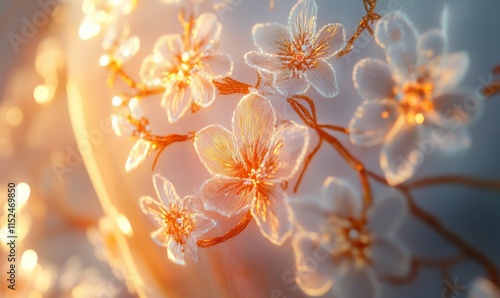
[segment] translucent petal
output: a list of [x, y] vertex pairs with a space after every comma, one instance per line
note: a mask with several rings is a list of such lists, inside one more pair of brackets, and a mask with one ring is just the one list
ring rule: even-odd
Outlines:
[[417, 45], [418, 65], [425, 67], [426, 64], [437, 57], [447, 54], [447, 41], [442, 31], [438, 29], [431, 29], [423, 34], [419, 37]]
[[248, 94], [242, 98], [235, 110], [232, 119], [233, 131], [237, 148], [241, 156], [242, 160], [248, 168], [258, 169], [269, 149], [270, 145], [271, 139], [275, 131], [275, 124], [276, 120], [275, 113], [269, 101], [260, 95], [254, 94]]
[[128, 104], [131, 116], [135, 119], [141, 119], [145, 115], [139, 103], [139, 100], [134, 97], [135, 98], [130, 99], [129, 104]]
[[381, 298], [381, 286], [373, 271], [370, 267], [364, 266], [357, 267], [352, 264], [348, 264], [351, 266], [343, 266], [342, 271], [338, 276], [337, 285], [334, 289], [334, 291], [338, 296], [334, 297], [351, 298]]
[[185, 254], [183, 245], [176, 241], [175, 241], [173, 237], [169, 237], [167, 245], [167, 254], [169, 259], [176, 264], [184, 266], [185, 264], [184, 256]]
[[139, 201], [142, 212], [149, 216], [154, 223], [158, 226], [162, 226], [163, 224], [163, 220], [161, 212], [161, 203], [159, 200], [146, 196], [142, 197], [141, 197]]
[[171, 35], [164, 35], [159, 38], [154, 45], [153, 52], [154, 54], [159, 56], [166, 60], [170, 59], [174, 55], [180, 55], [184, 51], [184, 47], [181, 36], [177, 34]]
[[389, 65], [382, 60], [371, 58], [366, 58], [359, 61], [355, 66], [353, 72], [353, 77], [354, 85], [361, 96], [366, 100], [383, 100], [389, 98], [394, 98], [394, 89], [395, 85]]
[[[111, 50], [111, 48], [115, 45], [116, 41], [120, 39], [120, 37], [119, 30], [117, 26], [110, 26], [106, 31], [105, 35], [102, 42], [102, 48], [107, 51]], [[122, 32], [123, 33], [124, 29]]]
[[440, 94], [455, 88], [462, 82], [469, 68], [470, 63], [468, 54], [465, 52], [457, 52], [446, 56], [440, 57], [428, 63], [432, 66], [429, 67], [431, 81], [435, 83], [435, 94]]
[[139, 37], [133, 36], [122, 41], [118, 47], [115, 51], [114, 56], [115, 60], [120, 63], [123, 63], [127, 61], [131, 58], [136, 55], [140, 48], [140, 41]]
[[309, 296], [320, 296], [326, 294], [327, 291], [331, 289], [334, 284], [334, 277], [337, 271], [334, 266], [333, 261], [329, 252], [321, 243], [319, 238], [316, 234], [307, 232], [299, 232], [293, 238], [292, 245], [295, 255], [295, 261], [296, 271], [295, 280], [302, 290]]
[[218, 125], [210, 125], [197, 132], [194, 141], [194, 147], [199, 157], [209, 172], [213, 175], [218, 174], [233, 177], [237, 177], [239, 173], [238, 168], [239, 163], [237, 159], [238, 156], [235, 150], [233, 138], [233, 134], [223, 127]]
[[480, 117], [484, 109], [484, 101], [482, 98], [478, 98], [471, 93], [464, 90], [457, 90], [453, 91], [447, 92], [433, 99], [434, 113], [431, 114], [431, 120], [438, 125], [445, 128], [452, 128], [456, 129], [465, 124], [469, 124]]
[[359, 218], [362, 210], [362, 202], [360, 194], [352, 186], [348, 181], [338, 178], [330, 176], [325, 180], [321, 191], [321, 195], [319, 203], [323, 210], [327, 212], [343, 218]]
[[387, 99], [386, 100], [376, 101], [364, 101], [361, 106], [358, 107], [349, 125], [349, 135], [351, 143], [360, 146], [366, 147], [379, 145], [383, 143], [384, 139], [394, 124], [400, 113], [398, 109], [398, 103], [393, 100]]
[[161, 228], [155, 231], [150, 234], [151, 238], [153, 239], [155, 243], [163, 247], [167, 247], [168, 243], [170, 239], [170, 236], [168, 235], [165, 227], [161, 227]]
[[371, 249], [372, 265], [377, 274], [386, 276], [397, 277], [401, 277], [406, 276], [411, 266], [411, 254], [405, 246], [391, 236], [386, 237], [375, 237], [371, 245]]
[[378, 44], [385, 50], [387, 59], [398, 75], [397, 79], [401, 82], [411, 77], [415, 72], [417, 57], [416, 49], [417, 43], [417, 38], [418, 34], [412, 23], [408, 19], [406, 15], [400, 11], [389, 13], [387, 13], [382, 19], [378, 21], [375, 30], [375, 37]]
[[409, 179], [425, 159], [425, 154], [419, 150], [416, 144], [420, 139], [419, 125], [412, 125], [407, 123], [406, 115], [401, 115], [396, 121], [393, 127], [387, 136], [381, 150], [380, 161], [381, 168], [384, 171], [387, 182], [391, 185], [397, 185]]
[[198, 260], [198, 254], [197, 252], [198, 248], [195, 240], [193, 237], [189, 237], [186, 242], [184, 246], [185, 250], [186, 255], [187, 253], [196, 263]]
[[305, 126], [298, 125], [294, 123], [287, 123], [279, 126], [272, 139], [270, 150], [265, 158], [264, 165], [277, 169], [273, 177], [268, 177], [269, 179], [286, 180], [291, 179], [298, 170], [305, 156], [308, 147], [309, 137], [307, 129]]
[[215, 100], [215, 88], [211, 81], [201, 74], [193, 75], [193, 77], [190, 86], [193, 97], [196, 104], [200, 106], [205, 108], [210, 106]]
[[259, 71], [263, 71], [269, 73], [280, 71], [283, 67], [283, 66], [278, 56], [273, 55], [269, 54], [253, 51], [245, 54], [244, 59], [245, 57], [245, 63], [251, 67], [255, 68]]
[[324, 59], [332, 56], [345, 47], [345, 32], [343, 26], [340, 24], [327, 24], [319, 31], [315, 39], [313, 48], [316, 49], [318, 57]]
[[315, 66], [315, 67], [308, 70], [306, 72], [307, 81], [323, 96], [329, 98], [335, 97], [338, 93], [338, 87], [334, 69], [329, 63], [325, 61], [320, 59]]
[[261, 187], [256, 193], [256, 197], [252, 209], [252, 214], [264, 237], [265, 237], [275, 245], [282, 245], [287, 238], [292, 234], [292, 213], [286, 201], [286, 195], [277, 184], [277, 186]]
[[167, 179], [163, 177], [159, 174], [155, 174], [153, 177], [153, 182], [155, 190], [157, 195], [160, 199], [166, 210], [169, 210], [171, 206], [175, 205], [179, 203], [180, 199], [176, 192], [174, 186]]
[[467, 128], [459, 125], [457, 126], [443, 127], [430, 122], [426, 123], [426, 135], [428, 151], [438, 149], [442, 152], [450, 155], [458, 153], [470, 147], [472, 143], [471, 138], [469, 132]]
[[254, 192], [252, 186], [244, 183], [243, 179], [225, 177], [223, 176], [215, 175], [214, 177], [204, 182], [201, 188], [201, 191], [204, 198], [204, 209], [216, 211], [223, 215], [228, 217], [246, 210], [250, 207], [254, 197]]
[[151, 148], [151, 143], [142, 139], [139, 139], [132, 148], [130, 153], [126, 162], [125, 168], [127, 172], [128, 172], [134, 169], [140, 164], [142, 163], [147, 156]]
[[212, 219], [206, 217], [200, 213], [197, 213], [193, 215], [194, 223], [195, 221], [195, 226], [192, 232], [191, 233], [192, 238], [196, 240], [198, 237], [204, 234], [215, 227], [216, 226], [216, 222]]
[[[495, 285], [495, 284], [488, 280], [484, 278], [476, 278], [471, 285], [469, 293], [467, 297], [470, 298], [500, 298], [500, 291]], [[466, 286], [461, 286], [465, 289]]]
[[281, 51], [284, 44], [292, 40], [289, 29], [285, 26], [281, 24], [277, 23], [268, 23], [266, 24], [257, 24], [254, 26], [252, 31], [254, 44], [261, 51], [267, 53], [276, 54]]
[[396, 11], [385, 14], [380, 21], [378, 21], [374, 31], [376, 42], [383, 48], [405, 45], [409, 49], [413, 48], [413, 52], [416, 46], [418, 33], [413, 24], [404, 12], [400, 11]]
[[289, 20], [289, 26], [291, 30], [292, 35], [296, 37], [302, 35], [300, 34], [305, 34], [315, 36], [316, 32], [317, 6], [315, 0], [300, 0], [295, 4], [290, 13]]
[[169, 83], [163, 96], [162, 100], [161, 105], [165, 107], [167, 112], [168, 120], [170, 123], [174, 123], [182, 117], [188, 109], [190, 105], [192, 99], [192, 95], [191, 88], [185, 86], [181, 84], [181, 82], [175, 81]]
[[212, 13], [203, 13], [196, 19], [196, 23], [195, 27], [193, 31], [192, 42], [194, 48], [199, 47], [203, 49], [207, 49], [211, 48], [213, 44], [219, 41], [222, 26], [218, 20], [216, 15]]
[[278, 92], [285, 96], [289, 95], [304, 94], [308, 90], [309, 86], [308, 82], [304, 77], [300, 77], [297, 75], [292, 75], [292, 72], [287, 69], [281, 70], [275, 73], [274, 80], [273, 82]]
[[293, 212], [294, 216], [294, 223], [298, 228], [298, 230], [315, 231], [321, 231], [326, 230], [325, 227], [330, 225], [326, 219], [329, 214], [329, 211], [324, 209], [329, 208], [322, 205], [323, 199], [316, 194], [312, 194], [305, 196], [295, 196], [289, 197], [288, 201]]
[[229, 54], [214, 52], [210, 52], [210, 54], [202, 58], [202, 63], [205, 69], [206, 73], [213, 77], [224, 77], [232, 75], [233, 66], [233, 62]]
[[115, 134], [120, 137], [125, 136], [131, 136], [135, 130], [136, 129], [134, 125], [129, 122], [125, 117], [116, 115], [112, 115], [111, 118], [112, 126]]
[[374, 205], [370, 210], [368, 214], [368, 229], [374, 234], [379, 236], [392, 234], [396, 233], [403, 222], [408, 215], [408, 206], [406, 201], [401, 192], [394, 190], [390, 190], [385, 193]]

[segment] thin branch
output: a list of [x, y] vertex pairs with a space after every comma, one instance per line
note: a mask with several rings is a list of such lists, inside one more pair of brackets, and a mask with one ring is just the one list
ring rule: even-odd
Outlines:
[[457, 175], [447, 175], [445, 176], [441, 176], [426, 178], [409, 183], [406, 184], [406, 187], [413, 189], [449, 184], [456, 184], [465, 186], [470, 187], [491, 190], [496, 191], [500, 191], [500, 180], [485, 180], [472, 177]]

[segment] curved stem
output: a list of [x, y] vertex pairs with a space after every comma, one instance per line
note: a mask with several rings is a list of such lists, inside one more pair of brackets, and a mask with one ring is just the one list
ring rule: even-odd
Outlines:
[[403, 186], [397, 187], [403, 192], [407, 199], [411, 213], [423, 222], [430, 226], [435, 231], [445, 239], [461, 250], [464, 255], [473, 259], [482, 265], [487, 272], [492, 282], [498, 285], [500, 284], [499, 275], [497, 269], [488, 257], [457, 235], [444, 226], [438, 219], [420, 207], [416, 204], [412, 195], [411, 194], [409, 189]]
[[293, 192], [296, 193], [306, 171], [309, 165], [313, 158], [319, 150], [320, 149], [323, 142], [323, 140], [321, 137], [320, 139], [318, 142], [318, 143], [310, 154], [306, 157], [304, 161], [304, 165], [300, 173], [296, 183], [294, 187]]
[[248, 211], [248, 212], [237, 225], [227, 232], [225, 235], [218, 237], [207, 239], [202, 240], [198, 240], [197, 243], [198, 247], [207, 248], [218, 244], [228, 240], [236, 236], [244, 230], [250, 222], [252, 218], [251, 211]]

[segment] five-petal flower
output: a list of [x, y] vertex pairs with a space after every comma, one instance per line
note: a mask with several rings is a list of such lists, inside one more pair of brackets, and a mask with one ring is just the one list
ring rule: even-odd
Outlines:
[[212, 82], [214, 78], [231, 75], [233, 63], [229, 55], [215, 51], [217, 47], [221, 29], [221, 25], [218, 21], [216, 15], [209, 13], [203, 13], [194, 21], [194, 25], [185, 23], [186, 31], [184, 36], [176, 35], [165, 35], [159, 38], [154, 47], [154, 54], [146, 57], [141, 66], [140, 75], [143, 81], [150, 86], [162, 86], [165, 90], [161, 104], [166, 108], [168, 119], [171, 123], [176, 122], [185, 114], [193, 100], [196, 105], [203, 107], [208, 107], [215, 101], [216, 89]]
[[283, 182], [293, 177], [297, 171], [305, 155], [308, 143], [308, 135], [306, 127], [291, 123], [282, 124], [276, 127], [276, 118], [274, 110], [267, 99], [255, 93], [251, 93], [242, 98], [234, 112], [232, 121], [233, 125], [233, 133], [219, 125], [211, 125], [196, 133], [194, 144], [201, 161], [213, 176], [202, 185], [205, 208], [209, 210], [215, 210], [227, 217], [250, 208], [253, 216], [258, 224], [263, 235], [272, 242], [279, 245], [290, 235], [292, 226], [291, 222], [292, 214], [287, 202], [287, 197], [281, 186]]
[[[360, 60], [354, 68], [353, 79], [356, 88], [365, 101], [357, 110], [350, 124], [350, 138], [352, 143], [363, 146], [383, 145], [380, 156], [380, 163], [388, 182], [394, 186], [410, 178], [422, 161], [422, 150], [427, 151], [440, 147], [458, 147], [468, 143], [463, 126], [469, 123], [478, 115], [481, 108], [482, 100], [457, 87], [467, 71], [469, 63], [468, 55], [463, 52], [448, 54], [445, 34], [441, 30], [433, 29], [419, 36], [417, 32], [404, 14], [400, 12], [386, 14], [378, 23], [375, 32], [376, 41], [385, 50], [388, 63], [374, 58]], [[421, 144], [421, 142], [433, 144]]]
[[284, 95], [302, 94], [306, 92], [310, 84], [322, 95], [326, 97], [333, 97], [337, 95], [338, 89], [334, 68], [324, 59], [332, 57], [345, 46], [344, 30], [342, 24], [327, 24], [318, 33], [316, 29], [317, 6], [315, 0], [299, 0], [292, 9], [289, 18], [289, 27], [276, 23], [258, 24], [254, 26], [253, 31], [254, 44], [260, 50], [250, 52], [245, 55], [245, 60], [247, 64], [262, 72], [273, 73], [273, 82], [277, 90]]
[[325, 182], [321, 197], [308, 207], [312, 212], [313, 221], [319, 221], [313, 231], [300, 231], [294, 237], [292, 243], [296, 258], [296, 281], [303, 291], [310, 295], [322, 295], [331, 290], [340, 297], [347, 298], [366, 297], [364, 298], [380, 297], [380, 287], [377, 277], [381, 275], [394, 277], [403, 276], [409, 271], [411, 261], [410, 255], [406, 248], [396, 237], [396, 232], [408, 211], [406, 202], [400, 193], [394, 191], [376, 201], [374, 205], [364, 217], [362, 198], [348, 182], [330, 176]]
[[157, 174], [153, 176], [153, 181], [156, 192], [159, 199], [154, 199], [147, 196], [141, 198], [140, 203], [142, 211], [150, 216], [153, 221], [159, 228], [151, 234], [152, 239], [159, 245], [167, 247], [168, 258], [175, 263], [181, 265], [185, 265], [185, 254], [190, 255], [194, 261], [198, 261], [197, 246], [197, 238], [211, 229], [216, 225], [215, 221], [204, 216], [197, 208], [193, 197], [187, 196], [181, 199], [177, 194], [172, 184], [160, 175]]

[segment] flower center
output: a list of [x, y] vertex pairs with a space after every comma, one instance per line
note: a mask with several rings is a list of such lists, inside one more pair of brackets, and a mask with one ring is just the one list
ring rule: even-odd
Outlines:
[[333, 235], [336, 238], [332, 239], [338, 244], [332, 253], [334, 257], [339, 257], [343, 256], [354, 260], [357, 265], [362, 265], [370, 262], [369, 248], [372, 242], [372, 237], [371, 232], [367, 231], [364, 223], [353, 219], [347, 219], [336, 216], [332, 216], [330, 219], [331, 224], [335, 227]]
[[278, 54], [283, 65], [291, 71], [293, 76], [297, 76], [301, 77], [305, 72], [307, 70], [313, 68], [316, 64], [316, 54], [312, 46], [312, 43], [308, 34], [305, 33], [298, 36], [292, 41], [282, 41], [280, 44], [281, 48]]
[[176, 242], [181, 244], [185, 244], [186, 240], [191, 232], [194, 228], [194, 223], [190, 216], [190, 214], [183, 210], [181, 211], [176, 209], [168, 211], [162, 208], [161, 210], [162, 214], [163, 223], [166, 228], [166, 234], [172, 236]]
[[424, 123], [425, 119], [425, 113], [434, 109], [432, 101], [432, 94], [434, 87], [432, 83], [428, 82], [410, 82], [404, 84], [402, 88], [403, 95], [400, 107], [402, 111], [406, 116], [408, 123], [412, 124], [420, 124]]
[[199, 63], [199, 59], [193, 51], [188, 52], [182, 52], [177, 58], [177, 64], [174, 69], [174, 70], [167, 74], [168, 80], [173, 80], [179, 83], [180, 88], [184, 88], [190, 85], [192, 78], [193, 74], [198, 71], [200, 62]]

